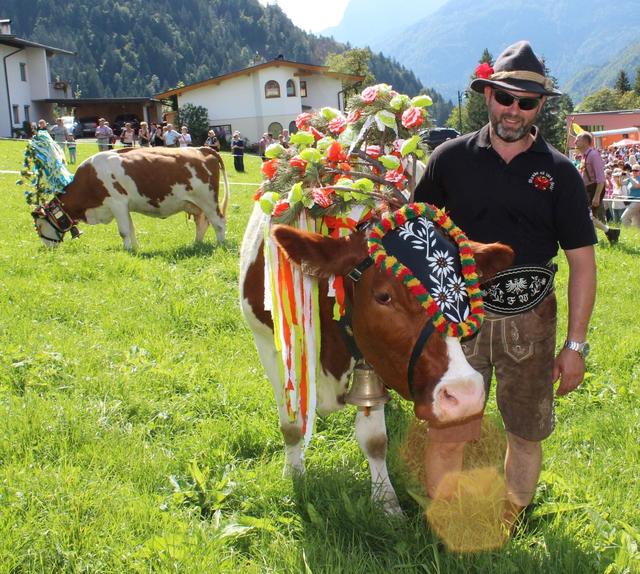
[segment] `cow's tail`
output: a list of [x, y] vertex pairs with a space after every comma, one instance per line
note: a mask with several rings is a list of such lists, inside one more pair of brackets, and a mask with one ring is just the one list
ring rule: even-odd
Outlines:
[[221, 157], [219, 161], [220, 168], [222, 172], [224, 185], [224, 194], [220, 208], [221, 213], [223, 218], [225, 218], [229, 200], [230, 198], [230, 193], [229, 184], [227, 176], [225, 167]]

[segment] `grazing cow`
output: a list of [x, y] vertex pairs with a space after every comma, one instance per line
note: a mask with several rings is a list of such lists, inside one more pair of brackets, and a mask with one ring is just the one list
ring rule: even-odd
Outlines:
[[[225, 215], [229, 197], [227, 177], [221, 157], [216, 151], [209, 148], [147, 148], [141, 147], [100, 152], [84, 161], [78, 168], [72, 182], [51, 202], [34, 210], [33, 215], [38, 233], [46, 246], [53, 247], [61, 242], [67, 230], [75, 231], [74, 222], [82, 221], [90, 224], [109, 223], [115, 218], [126, 249], [135, 249], [137, 244], [131, 212], [164, 218], [182, 211], [194, 216], [196, 227], [196, 241], [201, 242], [210, 224], [214, 227], [218, 241], [223, 241], [225, 233]], [[220, 170], [224, 179], [224, 197], [219, 205], [219, 190]]]
[[[340, 240], [284, 226], [274, 226], [270, 233], [289, 259], [318, 276], [321, 338], [320, 373], [316, 382], [316, 411], [322, 415], [343, 407], [348, 380], [354, 361], [339, 325], [332, 317], [333, 299], [328, 297], [328, 278], [332, 275], [343, 277], [346, 295], [350, 301], [354, 338], [366, 361], [371, 364], [384, 383], [406, 399], [415, 401], [415, 415], [436, 425], [462, 419], [480, 413], [484, 403], [484, 389], [481, 375], [470, 367], [465, 358], [458, 339], [442, 336], [437, 332], [431, 335], [424, 346], [413, 371], [413, 393], [409, 387], [407, 371], [413, 348], [429, 318], [425, 310], [401, 282], [372, 266], [364, 271], [359, 281], [355, 282], [347, 275], [367, 257], [366, 237], [361, 231]], [[269, 219], [256, 205], [246, 230], [241, 251], [240, 292], [243, 312], [253, 332], [258, 352], [275, 393], [284, 440], [287, 467], [303, 473], [303, 433], [299, 424], [291, 422], [286, 409], [279, 365], [279, 354], [275, 347], [272, 316], [264, 305], [264, 231]], [[372, 480], [372, 497], [389, 513], [401, 513], [396, 495], [390, 482], [385, 461], [387, 440], [383, 407], [374, 407], [368, 413], [360, 409], [356, 416], [356, 437], [370, 464]], [[509, 247], [497, 244], [473, 244], [478, 268], [485, 280], [510, 264], [513, 254]]]

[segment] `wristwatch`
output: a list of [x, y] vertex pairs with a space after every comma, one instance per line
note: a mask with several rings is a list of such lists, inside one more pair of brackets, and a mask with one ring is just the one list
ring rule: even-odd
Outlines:
[[588, 355], [590, 350], [590, 346], [588, 342], [579, 342], [570, 340], [566, 340], [564, 346], [564, 347], [577, 352], [584, 360]]

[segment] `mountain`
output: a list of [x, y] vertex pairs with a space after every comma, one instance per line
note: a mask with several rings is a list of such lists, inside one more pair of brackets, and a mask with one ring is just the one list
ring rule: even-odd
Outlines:
[[[73, 89], [84, 97], [148, 96], [176, 86], [180, 82], [188, 84], [243, 68], [259, 61], [270, 60], [281, 54], [289, 60], [322, 65], [328, 54], [342, 52], [348, 47], [331, 39], [309, 34], [294, 26], [278, 6], [262, 6], [254, 0], [76, 0], [2, 0], [1, 18], [12, 18], [12, 32], [23, 38], [74, 51], [78, 56], [58, 56], [53, 59], [53, 74], [72, 83]], [[379, 54], [372, 56], [371, 67], [378, 81], [392, 84], [400, 91], [415, 96], [423, 86], [409, 70]]]
[[[436, 89], [446, 97], [455, 99], [457, 91], [465, 89], [483, 51], [486, 47], [495, 57], [507, 46], [520, 39], [530, 40], [537, 54], [543, 57], [550, 71], [576, 100], [589, 90], [601, 86], [600, 82], [609, 82], [625, 61], [630, 68], [624, 68], [633, 80], [635, 76], [633, 48], [640, 40], [640, 0], [617, 0], [614, 4], [595, 0], [476, 0], [468, 3], [455, 0], [428, 2], [421, 0], [396, 0], [391, 10], [399, 17], [387, 17], [390, 5], [379, 0], [351, 0], [339, 29], [354, 30], [351, 36], [338, 36], [358, 45], [361, 34], [358, 22], [377, 36], [372, 41], [369, 35], [364, 41], [414, 71], [423, 84]], [[397, 22], [412, 22], [397, 31]], [[427, 10], [429, 14], [421, 15], [421, 10]]]
[[[399, 32], [404, 28], [408, 20], [413, 21], [420, 20], [428, 16], [445, 4], [449, 0], [396, 0], [391, 7], [389, 0], [350, 0], [346, 8], [341, 21], [337, 26], [323, 30], [321, 35], [330, 36], [341, 42], [347, 42], [353, 46], [362, 47], [375, 45], [379, 47], [381, 38], [387, 37], [391, 34]], [[384, 53], [386, 46], [383, 46], [380, 50]]]

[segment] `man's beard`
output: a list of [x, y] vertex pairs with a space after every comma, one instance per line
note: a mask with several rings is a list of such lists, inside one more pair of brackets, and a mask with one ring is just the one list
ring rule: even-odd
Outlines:
[[[495, 114], [490, 114], [490, 122], [494, 133], [502, 140], [510, 143], [520, 141], [529, 135], [536, 118], [534, 117], [529, 123], [525, 122], [519, 127], [507, 127], [500, 120], [505, 117], [506, 114], [499, 115]], [[522, 121], [520, 117], [518, 119]]]

